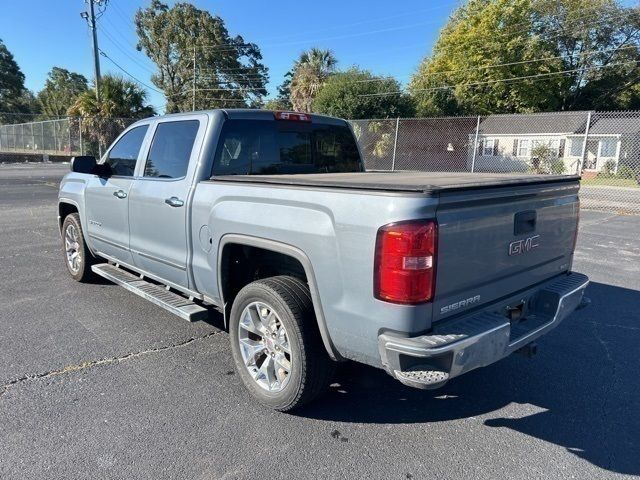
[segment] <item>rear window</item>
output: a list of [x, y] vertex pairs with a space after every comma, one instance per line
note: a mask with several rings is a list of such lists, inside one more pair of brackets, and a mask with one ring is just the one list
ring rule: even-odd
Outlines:
[[228, 120], [223, 127], [213, 166], [213, 175], [256, 174], [328, 173], [361, 171], [361, 163], [356, 143], [348, 126], [342, 126], [282, 121], [264, 121]]

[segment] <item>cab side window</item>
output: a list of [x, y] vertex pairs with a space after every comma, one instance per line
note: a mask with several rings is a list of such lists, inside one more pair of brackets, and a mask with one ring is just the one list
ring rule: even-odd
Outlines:
[[252, 170], [252, 166], [269, 162], [273, 162], [277, 154], [277, 148], [273, 122], [259, 121], [225, 121], [213, 165], [213, 175], [238, 175], [249, 174]]
[[113, 175], [129, 177], [133, 176], [138, 155], [149, 125], [143, 125], [129, 130], [125, 135], [121, 137], [108, 153], [105, 163], [110, 165]]
[[185, 177], [195, 140], [200, 124], [199, 120], [181, 120], [183, 121], [162, 122], [157, 125], [152, 143], [144, 169], [144, 177], [173, 179]]

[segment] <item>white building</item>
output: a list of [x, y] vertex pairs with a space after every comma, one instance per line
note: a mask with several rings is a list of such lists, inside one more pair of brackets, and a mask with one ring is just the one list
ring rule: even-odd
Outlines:
[[[640, 150], [640, 122], [637, 117], [624, 116], [624, 113], [598, 113], [592, 112], [586, 148], [583, 153], [586, 125], [589, 111], [537, 114], [501, 115], [490, 115], [480, 122], [476, 152], [470, 149], [468, 157], [468, 168], [477, 171], [504, 172], [528, 172], [532, 164], [532, 151], [541, 143], [549, 146], [554, 156], [562, 160], [565, 166], [565, 173], [582, 173], [585, 177], [594, 176], [606, 166], [614, 171], [623, 163], [640, 168], [639, 154]], [[470, 145], [474, 144], [475, 131], [470, 137]]]

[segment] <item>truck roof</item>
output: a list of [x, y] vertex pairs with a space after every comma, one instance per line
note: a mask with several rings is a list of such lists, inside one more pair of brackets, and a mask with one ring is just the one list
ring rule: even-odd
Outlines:
[[310, 174], [254, 175], [237, 175], [215, 176], [210, 180], [225, 182], [238, 182], [290, 186], [302, 186], [346, 189], [420, 193], [428, 195], [435, 195], [447, 191], [456, 191], [487, 188], [525, 186], [548, 183], [576, 182], [581, 178], [577, 175], [522, 175], [490, 173], [451, 172], [387, 171], [383, 172], [324, 173]]
[[[199, 114], [215, 115], [221, 113], [228, 119], [253, 120], [274, 120], [274, 110], [256, 109], [247, 109], [235, 108], [233, 109], [214, 109], [167, 114], [150, 118], [154, 119], [171, 118]], [[347, 124], [346, 120], [335, 117], [315, 114], [305, 114], [311, 118], [312, 122], [327, 124], [343, 125]]]

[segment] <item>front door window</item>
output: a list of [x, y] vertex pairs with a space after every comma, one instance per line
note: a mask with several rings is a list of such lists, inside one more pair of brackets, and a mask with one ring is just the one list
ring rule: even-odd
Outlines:
[[138, 127], [134, 127], [122, 136], [110, 150], [107, 155], [104, 163], [108, 164], [111, 168], [112, 174], [116, 176], [133, 177], [137, 159], [140, 149], [149, 125], [143, 125]]

